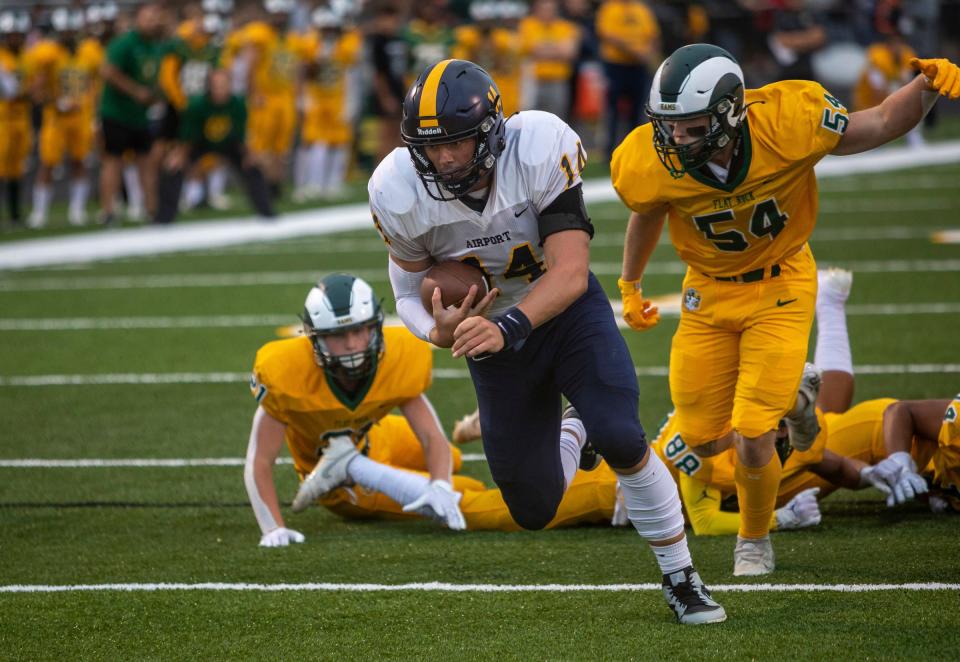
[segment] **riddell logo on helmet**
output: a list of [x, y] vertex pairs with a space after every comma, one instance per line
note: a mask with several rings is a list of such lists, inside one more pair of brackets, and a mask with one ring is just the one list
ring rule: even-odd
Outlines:
[[443, 127], [438, 127], [424, 128], [418, 127], [417, 129], [418, 135], [425, 136], [438, 135], [443, 133]]

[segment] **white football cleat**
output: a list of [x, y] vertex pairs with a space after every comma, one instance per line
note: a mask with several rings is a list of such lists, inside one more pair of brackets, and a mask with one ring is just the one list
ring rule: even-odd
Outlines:
[[788, 414], [785, 419], [789, 432], [790, 443], [793, 448], [802, 452], [810, 449], [820, 430], [816, 415], [816, 402], [821, 386], [821, 371], [813, 364], [806, 362], [798, 392], [798, 402], [802, 398], [807, 399], [799, 412]]
[[734, 553], [734, 576], [757, 576], [772, 573], [775, 567], [775, 560], [773, 548], [770, 540], [769, 535], [762, 538], [750, 539], [743, 538], [738, 535]]
[[832, 267], [826, 270], [817, 270], [819, 292], [818, 297], [822, 296], [835, 302], [842, 303], [848, 299], [852, 286], [853, 275], [851, 271], [844, 269]]
[[481, 438], [481, 432], [479, 418], [479, 409], [461, 418], [455, 423], [452, 435], [452, 441], [457, 444], [463, 444]]
[[331, 438], [314, 470], [303, 480], [293, 501], [291, 509], [295, 512], [299, 512], [305, 509], [317, 499], [348, 481], [347, 468], [350, 461], [359, 454], [351, 438], [345, 435]]

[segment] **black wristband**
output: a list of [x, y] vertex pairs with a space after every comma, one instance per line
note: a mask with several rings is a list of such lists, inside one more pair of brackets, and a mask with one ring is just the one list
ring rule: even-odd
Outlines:
[[493, 320], [495, 324], [499, 327], [504, 339], [504, 349], [515, 348], [525, 340], [531, 333], [533, 329], [530, 321], [522, 311], [516, 307], [512, 307]]

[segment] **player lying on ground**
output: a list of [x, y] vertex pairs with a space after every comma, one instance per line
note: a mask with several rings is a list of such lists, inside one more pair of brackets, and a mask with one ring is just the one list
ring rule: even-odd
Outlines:
[[[442, 520], [455, 530], [465, 526], [458, 504], [460, 496], [450, 484], [453, 451], [425, 394], [431, 382], [432, 359], [429, 346], [399, 327], [383, 329], [383, 315], [378, 301], [368, 283], [343, 273], [325, 277], [308, 293], [303, 318], [305, 336], [267, 343], [257, 354], [250, 386], [259, 405], [253, 420], [244, 473], [246, 487], [262, 534], [262, 546], [281, 546], [305, 540], [301, 533], [284, 527], [273, 479], [273, 466], [285, 441], [301, 480], [310, 475], [316, 480], [299, 493], [293, 507], [300, 510], [328, 490], [315, 470], [320, 455], [329, 461], [322, 466], [327, 473], [334, 457], [343, 462], [356, 445], [370, 454], [375, 446], [381, 460], [395, 453], [400, 464], [412, 464], [402, 458], [412, 445], [392, 438], [417, 439], [423, 448], [418, 467], [430, 472], [430, 487], [425, 491], [419, 481], [403, 481], [404, 476], [387, 476], [371, 487], [414, 509]], [[335, 492], [322, 502], [331, 509], [346, 514], [375, 510], [381, 495], [360, 490]], [[409, 425], [400, 436], [389, 433], [399, 425], [374, 426], [394, 408], [399, 408]], [[373, 463], [370, 458], [359, 454], [351, 464], [352, 478], [363, 485], [363, 467]], [[381, 436], [391, 441], [369, 446]]]
[[[791, 449], [785, 426], [779, 426], [777, 445], [783, 468], [776, 509], [769, 523], [769, 531], [813, 526], [821, 521], [816, 493], [823, 497], [840, 487], [853, 489], [875, 486], [888, 495], [888, 505], [898, 504], [924, 491], [927, 481], [937, 486], [938, 495], [930, 502], [934, 511], [960, 506], [956, 485], [960, 483], [960, 452], [956, 419], [957, 404], [946, 400], [918, 401], [870, 400], [847, 411], [853, 395], [853, 370], [844, 310], [852, 277], [848, 271], [832, 270], [820, 273], [817, 307], [818, 330], [816, 354], [817, 367], [823, 369], [823, 380], [816, 401], [819, 432], [811, 448], [802, 452]], [[724, 535], [737, 533], [741, 515], [730, 504], [736, 492], [734, 477], [735, 456], [732, 449], [711, 458], [698, 458], [683, 441], [672, 413], [651, 445], [666, 463], [679, 487], [689, 521], [697, 535]], [[476, 412], [458, 422], [452, 435], [459, 444], [481, 437]], [[925, 467], [922, 478], [916, 471], [916, 466]]]

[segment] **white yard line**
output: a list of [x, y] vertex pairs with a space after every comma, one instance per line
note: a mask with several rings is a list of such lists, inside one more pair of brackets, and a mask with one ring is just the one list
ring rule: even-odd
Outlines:
[[[466, 593], [506, 593], [641, 592], [661, 592], [661, 584], [650, 583], [632, 584], [462, 584], [442, 582], [424, 582], [396, 584], [356, 583], [246, 583], [202, 582], [198, 583], [114, 583], [59, 585], [30, 585], [24, 584], [0, 585], [0, 593], [45, 593], [110, 591], [115, 592], [200, 591], [263, 592], [443, 592]], [[726, 592], [811, 592], [856, 593], [888, 591], [957, 591], [960, 587], [958, 583], [925, 582], [921, 583], [881, 584], [723, 584], [710, 586], [711, 591]]]
[[[272, 222], [261, 222], [253, 217], [238, 217], [222, 220], [181, 224], [165, 227], [152, 226], [92, 232], [69, 236], [9, 242], [0, 245], [0, 269], [19, 269], [68, 263], [81, 263], [135, 256], [160, 254], [320, 235], [369, 228], [371, 224], [368, 205], [361, 203], [290, 213]], [[960, 141], [950, 141], [915, 149], [903, 147], [886, 148], [848, 157], [827, 157], [817, 165], [816, 172], [820, 179], [960, 162]], [[943, 210], [946, 198], [915, 199], [898, 202], [859, 200], [834, 203], [840, 213], [870, 213], [869, 209], [888, 210], [903, 206], [903, 210]], [[584, 181], [584, 197], [588, 203], [614, 202], [619, 199], [607, 178]], [[825, 208], [824, 213], [833, 213], [833, 209]]]
[[[100, 290], [174, 288], [218, 288], [293, 285], [305, 286], [314, 282], [326, 272], [300, 270], [201, 274], [166, 274], [111, 276], [78, 276], [71, 278], [21, 278], [0, 280], [0, 292]], [[960, 271], [960, 259], [939, 259], [869, 260], [819, 261], [819, 267], [837, 266], [852, 270], [856, 273], [882, 273], [899, 272], [952, 273]], [[645, 271], [646, 276], [673, 275], [684, 275], [687, 266], [678, 260], [649, 262]], [[622, 268], [621, 261], [593, 261], [589, 267], [597, 275], [620, 275]], [[375, 269], [351, 269], [352, 274], [373, 282], [387, 282], [386, 268]]]
[[[84, 374], [12, 375], [0, 376], [0, 387], [92, 386], [97, 385], [170, 385], [193, 384], [240, 384], [249, 382], [250, 372], [210, 372], [206, 373], [118, 373]], [[853, 367], [857, 375], [947, 374], [960, 374], [960, 364], [866, 364]], [[433, 371], [434, 379], [466, 379], [470, 377], [468, 369], [438, 368]], [[638, 377], [668, 377], [668, 368], [663, 366], [636, 367]]]
[[[269, 315], [238, 315], [131, 317], [49, 318], [0, 318], [0, 331], [67, 331], [153, 329], [185, 329], [298, 326], [296, 319], [288, 314]], [[960, 302], [900, 303], [852, 304], [846, 306], [847, 317], [866, 316], [942, 315], [960, 313]], [[657, 301], [662, 317], [675, 317], [679, 315], [679, 293], [674, 298], [664, 297]], [[389, 315], [386, 319], [387, 327], [400, 325], [399, 318]], [[610, 304], [618, 315], [621, 308], [621, 302], [611, 299]], [[618, 318], [621, 329], [627, 326]]]
[[[131, 468], [174, 468], [197, 467], [235, 467], [244, 465], [245, 459], [241, 457], [223, 457], [219, 458], [97, 458], [62, 459], [27, 458], [17, 459], [0, 459], [0, 468], [114, 468], [118, 467]], [[474, 453], [470, 454], [464, 453], [461, 458], [465, 462], [474, 462], [485, 461], [485, 455]], [[276, 464], [290, 465], [294, 463], [291, 458], [282, 457], [277, 459]]]

